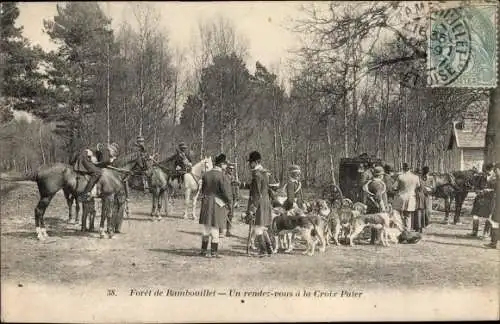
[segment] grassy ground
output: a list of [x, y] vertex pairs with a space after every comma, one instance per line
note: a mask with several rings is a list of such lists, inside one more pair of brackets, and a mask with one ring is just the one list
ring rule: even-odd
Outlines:
[[130, 202], [131, 218], [124, 222], [121, 234], [115, 240], [99, 239], [96, 233], [81, 234], [75, 225], [67, 224], [67, 209], [62, 194], [56, 195], [46, 214], [50, 241], [42, 243], [35, 240], [33, 210], [37, 201], [37, 191], [33, 184], [23, 183], [15, 187], [3, 187], [1, 195], [1, 282], [21, 286], [35, 284], [56, 287], [82, 287], [86, 286], [115, 287], [142, 287], [197, 288], [206, 287], [208, 281], [212, 288], [222, 287], [256, 288], [277, 287], [284, 290], [297, 288], [328, 289], [378, 290], [389, 289], [406, 290], [433, 289], [495, 289], [500, 283], [498, 270], [499, 260], [498, 250], [483, 249], [483, 241], [467, 237], [471, 227], [469, 216], [463, 217], [464, 225], [442, 225], [443, 213], [435, 212], [432, 224], [426, 229], [424, 239], [416, 245], [394, 245], [386, 247], [368, 245], [329, 247], [324, 254], [317, 253], [314, 257], [303, 256], [300, 249], [291, 254], [279, 254], [269, 258], [250, 258], [244, 253], [248, 226], [237, 222], [234, 231], [236, 237], [224, 238], [221, 247], [223, 258], [215, 260], [197, 257], [200, 241], [199, 225], [195, 222], [181, 219], [181, 201], [175, 201], [172, 215], [159, 222], [149, 221], [150, 197], [140, 193], [135, 193]]

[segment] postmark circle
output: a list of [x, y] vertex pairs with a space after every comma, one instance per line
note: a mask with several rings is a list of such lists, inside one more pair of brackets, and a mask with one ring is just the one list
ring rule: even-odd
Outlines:
[[428, 63], [429, 84], [436, 86], [446, 86], [452, 83], [464, 72], [468, 65], [471, 57], [471, 36], [470, 29], [467, 22], [462, 14], [462, 8], [453, 8], [449, 9], [432, 12], [431, 16], [428, 55], [429, 65]]

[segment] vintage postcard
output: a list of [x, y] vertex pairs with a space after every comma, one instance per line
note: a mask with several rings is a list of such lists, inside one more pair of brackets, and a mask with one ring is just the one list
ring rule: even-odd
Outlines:
[[496, 1], [357, 1], [95, 2], [1, 2], [0, 173], [1, 319], [6, 322], [94, 323], [227, 323], [250, 322], [500, 320], [499, 218], [500, 194], [500, 95], [498, 85], [498, 5]]

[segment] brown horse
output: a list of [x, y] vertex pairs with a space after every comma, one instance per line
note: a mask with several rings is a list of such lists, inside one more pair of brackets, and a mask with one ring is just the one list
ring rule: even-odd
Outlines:
[[449, 224], [449, 215], [451, 208], [451, 202], [453, 198], [455, 202], [455, 212], [453, 222], [455, 224], [459, 223], [463, 204], [469, 192], [482, 189], [484, 182], [485, 175], [474, 170], [468, 170], [466, 171], [456, 171], [444, 174], [433, 174], [435, 182], [435, 189], [432, 195], [438, 198], [443, 198], [445, 203], [445, 222]]
[[[35, 209], [35, 222], [37, 238], [43, 240], [48, 237], [45, 226], [44, 219], [44, 214], [52, 199], [59, 190], [63, 189], [68, 198], [74, 197], [83, 191], [88, 180], [83, 176], [74, 171], [72, 166], [62, 163], [56, 163], [49, 166], [43, 166], [33, 173], [19, 176], [7, 174], [0, 174], [0, 180], [11, 181], [36, 181], [40, 197], [39, 201]], [[123, 214], [125, 199], [125, 190], [123, 179], [130, 173], [147, 171], [151, 164], [149, 163], [150, 159], [137, 154], [132, 154], [120, 158], [115, 161], [113, 166], [122, 170], [105, 168], [100, 179], [96, 185], [100, 190], [100, 197], [102, 200], [102, 212], [100, 226], [100, 234], [101, 238], [105, 237], [104, 223], [107, 222], [107, 234], [111, 239], [115, 230], [116, 217]]]

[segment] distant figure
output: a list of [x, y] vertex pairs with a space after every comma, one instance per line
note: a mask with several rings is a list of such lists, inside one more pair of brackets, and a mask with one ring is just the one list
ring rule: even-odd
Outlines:
[[285, 186], [285, 190], [286, 192], [287, 198], [283, 206], [285, 210], [290, 210], [297, 207], [303, 210], [304, 204], [302, 188], [302, 185], [300, 181], [300, 177], [301, 171], [299, 165], [292, 165], [289, 169], [289, 179]]
[[403, 171], [398, 177], [395, 184], [394, 190], [397, 191], [397, 195], [394, 201], [394, 208], [400, 212], [403, 218], [403, 222], [406, 229], [410, 229], [412, 217], [416, 209], [416, 192], [420, 185], [420, 181], [418, 176], [412, 172], [411, 172], [407, 163], [403, 163], [402, 167]]
[[[228, 179], [224, 173], [227, 166], [226, 156], [220, 153], [214, 160], [214, 168], [204, 174], [202, 178], [201, 194], [202, 194], [199, 223], [203, 226], [202, 231], [202, 242], [200, 255], [204, 255], [208, 257], [219, 258], [218, 252], [219, 238], [219, 233], [220, 229], [225, 227], [227, 213], [232, 207], [231, 191]], [[208, 254], [208, 244], [211, 237], [210, 252]]]
[[383, 166], [384, 170], [383, 180], [386, 185], [388, 203], [392, 204], [393, 201], [395, 196], [394, 188], [395, 182], [393, 169], [391, 165], [387, 164]]
[[[146, 153], [145, 141], [144, 137], [139, 135], [136, 139], [136, 141], [134, 144], [134, 145], [139, 153], [144, 155], [148, 153]], [[146, 193], [149, 189], [148, 177], [146, 175], [142, 175], [143, 187], [143, 188]]]
[[432, 211], [432, 194], [434, 193], [436, 185], [435, 184], [435, 180], [433, 176], [429, 174], [430, 171], [428, 166], [424, 166], [422, 169], [422, 175], [420, 180], [425, 201], [424, 212], [422, 227], [425, 228], [430, 224], [430, 222]]
[[261, 156], [259, 152], [254, 151], [249, 154], [248, 162], [252, 173], [252, 181], [250, 185], [249, 201], [248, 202], [247, 215], [255, 220], [255, 233], [256, 237], [255, 241], [259, 248], [260, 257], [266, 255], [271, 256], [273, 250], [271, 241], [267, 232], [267, 227], [271, 225], [272, 219], [271, 204], [268, 193], [269, 183], [269, 177], [268, 173], [261, 164]]

